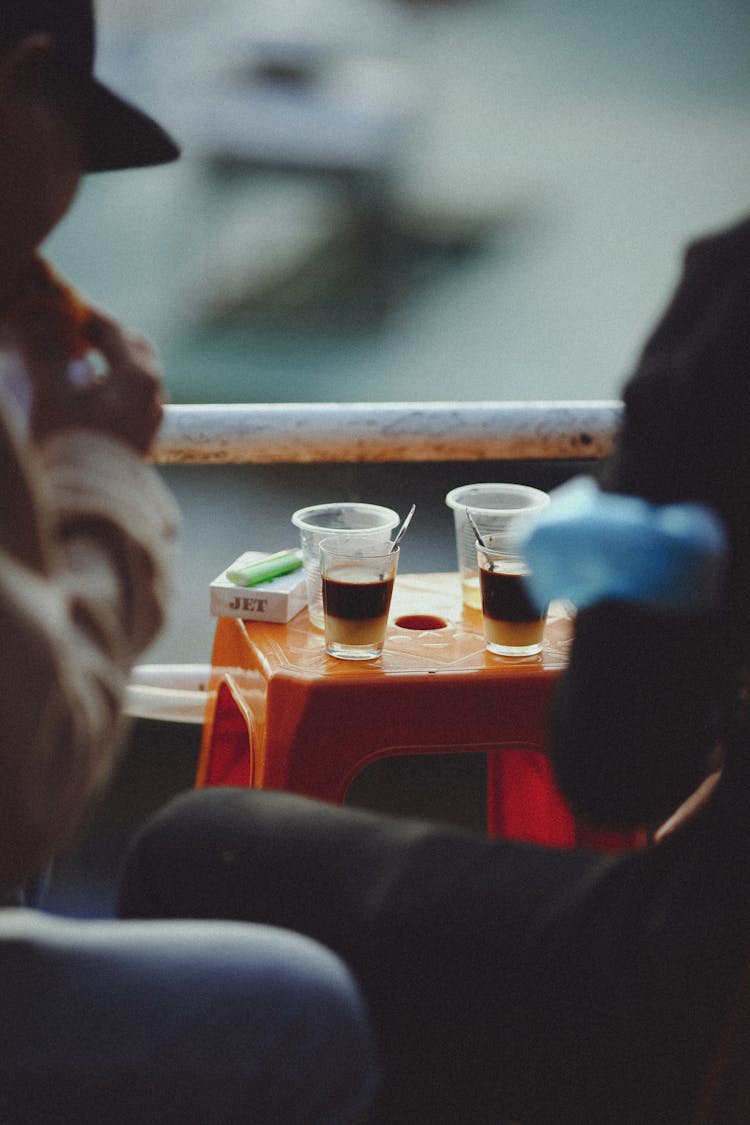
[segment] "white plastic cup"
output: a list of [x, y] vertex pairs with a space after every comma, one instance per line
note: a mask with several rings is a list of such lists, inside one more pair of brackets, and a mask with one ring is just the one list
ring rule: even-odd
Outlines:
[[480, 483], [460, 486], [449, 491], [445, 499], [446, 505], [453, 510], [458, 564], [461, 579], [463, 603], [468, 607], [481, 610], [481, 599], [475, 535], [465, 515], [468, 507], [480, 534], [495, 535], [507, 532], [520, 513], [530, 514], [549, 503], [549, 494], [533, 487], [515, 483]]
[[319, 564], [319, 545], [322, 539], [340, 531], [364, 535], [381, 532], [389, 533], [401, 522], [398, 513], [388, 507], [358, 502], [334, 502], [306, 507], [297, 511], [291, 517], [292, 524], [299, 529], [308, 601], [308, 612], [311, 623], [319, 629], [324, 630], [322, 586]]

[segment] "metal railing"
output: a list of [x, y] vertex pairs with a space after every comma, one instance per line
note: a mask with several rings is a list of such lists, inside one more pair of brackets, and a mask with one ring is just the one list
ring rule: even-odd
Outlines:
[[243, 464], [415, 461], [597, 459], [610, 454], [623, 407], [616, 401], [334, 403], [168, 405], [153, 459], [162, 464]]

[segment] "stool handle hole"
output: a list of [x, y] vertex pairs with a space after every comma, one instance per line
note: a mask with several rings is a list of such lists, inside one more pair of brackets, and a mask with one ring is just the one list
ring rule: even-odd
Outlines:
[[424, 631], [441, 629], [447, 627], [447, 622], [438, 616], [426, 614], [407, 614], [399, 617], [395, 620], [394, 624], [401, 628], [416, 631]]

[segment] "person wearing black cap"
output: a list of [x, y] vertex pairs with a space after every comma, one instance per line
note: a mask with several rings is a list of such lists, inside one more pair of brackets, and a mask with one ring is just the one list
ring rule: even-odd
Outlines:
[[39, 37], [38, 43], [43, 40], [51, 77], [54, 70], [75, 91], [80, 100], [83, 128], [83, 169], [88, 172], [103, 171], [159, 165], [176, 159], [180, 153], [177, 144], [156, 121], [103, 84], [94, 74], [95, 42], [95, 20], [92, 0], [4, 0], [0, 9], [0, 52], [4, 55], [13, 47], [32, 37]]
[[72, 835], [110, 774], [121, 746], [120, 716], [129, 669], [163, 622], [177, 528], [175, 505], [145, 461], [162, 414], [160, 368], [148, 344], [78, 297], [41, 259], [38, 246], [70, 207], [83, 172], [159, 164], [177, 157], [177, 146], [156, 123], [105, 87], [93, 74], [94, 22], [90, 0], [0, 0], [0, 634], [4, 646], [0, 685], [0, 956], [3, 1001], [0, 1007], [0, 1121], [17, 1123], [199, 1125], [256, 1121], [270, 1123], [353, 1122], [369, 1099], [377, 1075], [364, 1006], [349, 971], [333, 954], [300, 935], [237, 924], [74, 922], [25, 906], [24, 890]]
[[[677, 534], [664, 536], [665, 516], [709, 515], [726, 548], [721, 579], [711, 591], [681, 581], [679, 605], [670, 584], [658, 595], [629, 581], [627, 562], [612, 557], [612, 534], [597, 545], [620, 586], [601, 590], [577, 616], [571, 657], [550, 716], [551, 750], [560, 787], [578, 816], [601, 829], [651, 828], [649, 846], [616, 857], [538, 848], [425, 822], [336, 808], [290, 794], [219, 788], [181, 795], [160, 811], [134, 843], [119, 892], [122, 917], [206, 916], [253, 919], [288, 926], [326, 943], [350, 964], [366, 995], [382, 1054], [384, 1081], [371, 1121], [460, 1125], [687, 1125], [750, 950], [750, 230], [749, 220], [690, 247], [682, 281], [625, 390], [624, 421], [615, 457], [590, 505], [589, 539], [621, 506], [639, 511], [644, 542], [662, 542], [664, 573], [675, 574]], [[230, 871], [221, 860], [228, 850], [235, 858]]]

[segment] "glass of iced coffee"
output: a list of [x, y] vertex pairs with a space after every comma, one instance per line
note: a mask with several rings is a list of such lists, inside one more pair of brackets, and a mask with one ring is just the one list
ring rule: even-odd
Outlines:
[[399, 522], [399, 514], [390, 508], [362, 502], [344, 501], [313, 505], [294, 512], [291, 518], [292, 522], [299, 530], [308, 600], [308, 613], [310, 621], [316, 628], [324, 629], [321, 579], [319, 564], [319, 544], [325, 538], [339, 533], [371, 535], [382, 535], [387, 538]]
[[484, 546], [477, 542], [476, 548], [479, 570], [483, 622], [486, 647], [490, 652], [507, 657], [522, 657], [534, 655], [542, 651], [547, 610], [535, 606], [528, 595], [524, 578], [529, 572], [528, 566], [512, 540], [506, 535], [484, 535]]
[[319, 546], [324, 615], [325, 649], [330, 656], [346, 660], [370, 660], [379, 657], [382, 652], [399, 555], [399, 548], [392, 549], [393, 542], [383, 535], [376, 536], [350, 535], [341, 533], [322, 539]]

